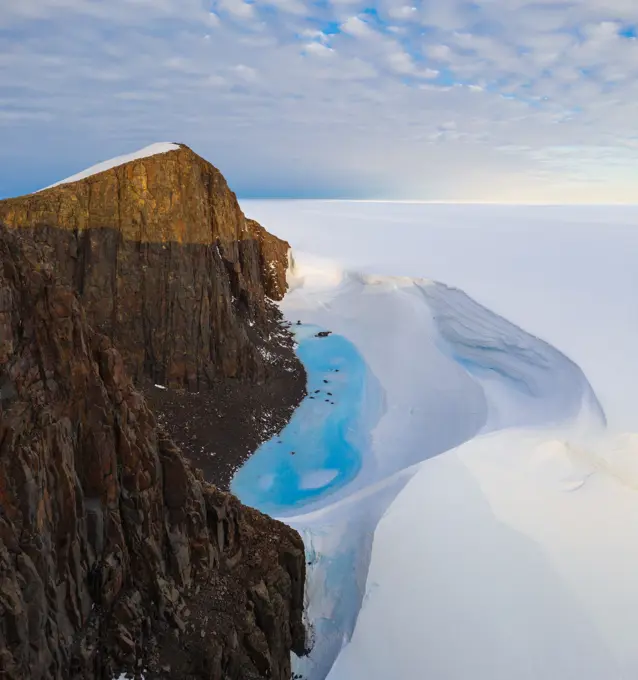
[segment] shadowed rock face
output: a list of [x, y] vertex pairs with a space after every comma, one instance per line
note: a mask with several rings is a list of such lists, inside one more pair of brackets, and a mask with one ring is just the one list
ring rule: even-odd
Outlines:
[[285, 277], [289, 246], [252, 220], [246, 220], [220, 172], [185, 146], [175, 151], [140, 159], [90, 177], [24, 197], [0, 201], [0, 222], [11, 228], [29, 229], [32, 238], [41, 244], [51, 262], [55, 261], [58, 276], [78, 293], [90, 324], [111, 339], [124, 358], [126, 369], [137, 383], [145, 377], [157, 383], [199, 389], [219, 378], [232, 377], [262, 383], [269, 376], [259, 349], [271, 312], [265, 298], [280, 299], [286, 291]]
[[[35, 242], [25, 233], [0, 229], [0, 677], [12, 680], [110, 679], [122, 667], [145, 669], [146, 678], [248, 679], [266, 677], [282, 680], [290, 678], [289, 650], [304, 651], [302, 615], [305, 568], [303, 544], [295, 531], [240, 504], [235, 498], [206, 484], [158, 427], [143, 398], [128, 377], [122, 357], [110, 339], [90, 327], [74, 289], [57, 279], [60, 260], [50, 258], [51, 241]], [[71, 234], [69, 242], [108, 232]], [[97, 304], [97, 292], [86, 295], [86, 286], [81, 297]], [[115, 316], [128, 310], [117, 302]], [[71, 258], [66, 242], [61, 253]], [[122, 235], [111, 228], [115, 242]], [[119, 255], [109, 263], [122, 264]], [[250, 277], [238, 266], [244, 281]]]

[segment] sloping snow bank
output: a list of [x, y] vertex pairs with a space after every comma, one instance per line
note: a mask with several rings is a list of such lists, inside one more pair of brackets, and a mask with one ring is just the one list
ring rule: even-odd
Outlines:
[[297, 267], [292, 273], [293, 291], [283, 300], [282, 309], [289, 319], [312, 323], [344, 336], [354, 343], [384, 392], [385, 407], [379, 421], [367, 424], [373, 429], [371, 444], [359, 475], [343, 492], [330, 498], [333, 503], [356, 490], [384, 479], [396, 472], [466, 441], [484, 427], [488, 418], [487, 403], [482, 389], [454, 359], [441, 352], [437, 333], [437, 324], [424, 292], [438, 284], [422, 282], [420, 287], [411, 280], [371, 278], [326, 267], [323, 277], [313, 257], [311, 267], [306, 269], [304, 253], [296, 253]]
[[578, 420], [599, 426], [605, 423], [603, 412], [581, 369], [560, 352], [482, 306], [461, 291], [424, 279], [371, 276], [338, 270], [332, 263], [321, 269], [317, 259], [298, 252], [295, 267], [290, 273], [292, 291], [281, 305], [288, 318], [320, 325], [344, 336], [354, 343], [384, 390], [386, 406], [379, 423], [373, 423], [373, 442], [363, 471], [348, 493], [386, 478], [392, 474], [452, 448], [478, 434], [506, 427], [544, 425]]
[[412, 471], [403, 471], [380, 483], [369, 487], [343, 500], [321, 510], [296, 517], [288, 517], [283, 520], [302, 534], [306, 548], [308, 563], [306, 598], [306, 617], [311, 636], [312, 650], [307, 657], [293, 658], [293, 670], [307, 680], [322, 680], [326, 678], [336, 658], [349, 639], [355, 626], [364, 597], [375, 528], [380, 518], [409, 479]]
[[393, 504], [376, 529], [366, 596], [351, 643], [344, 649], [330, 675], [330, 680], [385, 680], [390, 677], [430, 678], [434, 680], [509, 680], [513, 678], [577, 680], [634, 679], [638, 673], [638, 578], [638, 546], [634, 529], [638, 524], [638, 436], [577, 438], [572, 431], [550, 432], [511, 430], [477, 438], [451, 452], [425, 462]]
[[76, 174], [40, 190], [41, 191], [59, 186], [65, 184], [72, 183], [136, 160], [180, 149], [179, 145], [172, 143], [154, 143], [133, 153], [117, 157], [101, 162]]
[[602, 404], [611, 427], [619, 431], [638, 430], [638, 411], [635, 407], [635, 388], [638, 383], [638, 362], [635, 358], [638, 335], [638, 312], [636, 308], [638, 233], [638, 206], [538, 206], [444, 205], [350, 202], [241, 200], [243, 210], [290, 242], [295, 254], [305, 251], [337, 263], [341, 269], [392, 276], [428, 277], [458, 288], [483, 305], [563, 352], [582, 369]]
[[[337, 266], [297, 253], [291, 275], [292, 291], [281, 304], [288, 319], [314, 323], [346, 336], [356, 345], [385, 394], [385, 409], [378, 423], [370, 423], [371, 442], [358, 477], [324, 501], [322, 510], [284, 520], [302, 532], [310, 553], [308, 615], [315, 634], [315, 646], [310, 656], [297, 662], [295, 669], [310, 680], [322, 680], [353, 631], [362, 602], [364, 613], [377, 594], [376, 581], [366, 577], [371, 554], [384, 553], [397, 568], [390, 573], [385, 562], [381, 568], [390, 581], [401, 580], [417, 590], [420, 586], [413, 579], [427, 564], [422, 560], [408, 566], [392, 561], [410, 539], [409, 521], [420, 522], [420, 511], [391, 526], [387, 544], [372, 539], [377, 522], [387, 511], [392, 516], [395, 498], [423, 462], [474, 439], [480, 434], [507, 428], [568, 422], [585, 432], [601, 430], [605, 416], [580, 368], [558, 351], [481, 306], [460, 291], [432, 281], [369, 276], [341, 271]], [[370, 670], [359, 658], [361, 654], [375, 657], [368, 643], [393, 660], [394, 653], [382, 638], [387, 632], [383, 617], [391, 618], [384, 608], [375, 613], [359, 650], [354, 642], [343, 651], [345, 662], [354, 655], [341, 678], [364, 679]], [[414, 677], [415, 667], [404, 666], [405, 677]], [[387, 664], [379, 678], [393, 677]], [[471, 554], [460, 560], [467, 565], [474, 558]], [[397, 622], [397, 636], [403, 627]], [[392, 612], [400, 619], [400, 609]]]
[[605, 424], [605, 414], [581, 369], [563, 354], [547, 343], [531, 335], [477, 303], [462, 291], [440, 284], [424, 285], [416, 280], [414, 285], [421, 291], [429, 308], [432, 312], [441, 341], [438, 346], [479, 382], [490, 403], [489, 416], [484, 432], [508, 427], [538, 425], [542, 427], [577, 420], [581, 423]]
[[[564, 207], [444, 206], [305, 202], [246, 202], [242, 207], [290, 241], [297, 256], [303, 249], [337, 262], [325, 269], [317, 256], [290, 298], [328, 327], [339, 325], [358, 346], [385, 389], [390, 377], [386, 411], [409, 430], [421, 420], [405, 417], [410, 408], [420, 408], [420, 392], [412, 386], [410, 371], [440, 357], [432, 349], [456, 364], [480, 395], [467, 401], [463, 390], [457, 410], [439, 411], [443, 429], [454, 430], [453, 414], [483, 405], [480, 430], [458, 447], [428, 459], [429, 428], [414, 437], [398, 429], [379, 440], [373, 457], [387, 461], [400, 456], [399, 467], [420, 456], [427, 459], [312, 515], [292, 519], [313, 549], [309, 583], [310, 615], [317, 630], [333, 632], [300, 667], [311, 680], [323, 679], [335, 649], [348, 641], [355, 603], [363, 603], [351, 643], [344, 647], [330, 675], [331, 680], [426, 678], [434, 680], [569, 680], [632, 679], [638, 676], [635, 632], [638, 628], [638, 560], [634, 527], [638, 518], [637, 435], [616, 433], [638, 426], [634, 396], [638, 373], [635, 350], [638, 339], [638, 315], [633, 314], [638, 281], [633, 259], [638, 246], [637, 207]], [[436, 276], [463, 289], [489, 307], [561, 348], [575, 363], [514, 328], [498, 330], [502, 320], [476, 315], [467, 301], [436, 287], [443, 300], [429, 296], [430, 322], [417, 312], [411, 322], [406, 299], [399, 304], [404, 325], [424, 331], [425, 354], [416, 339], [408, 344], [392, 341], [392, 311], [380, 306], [377, 318], [356, 318], [368, 302], [369, 288], [346, 303], [338, 300], [346, 285], [343, 269], [380, 273]], [[602, 412], [579, 367], [592, 379], [613, 430], [605, 432]], [[437, 391], [449, 387], [435, 370], [429, 383]], [[392, 381], [391, 368], [384, 373], [383, 341], [365, 335], [385, 338], [385, 361], [401, 373]], [[371, 553], [371, 566], [364, 592], [359, 589]], [[383, 514], [373, 539], [367, 534]], [[442, 438], [435, 420], [432, 436]], [[403, 348], [409, 356], [394, 356]]]

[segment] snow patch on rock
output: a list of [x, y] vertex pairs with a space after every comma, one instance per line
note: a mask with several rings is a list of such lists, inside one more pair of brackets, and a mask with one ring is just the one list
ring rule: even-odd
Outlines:
[[150, 145], [130, 154], [120, 156], [101, 162], [65, 179], [51, 185], [39, 191], [44, 191], [62, 185], [79, 181], [86, 178], [137, 160], [174, 151], [179, 150], [180, 145], [173, 143], [162, 142], [164, 143], [155, 143]]

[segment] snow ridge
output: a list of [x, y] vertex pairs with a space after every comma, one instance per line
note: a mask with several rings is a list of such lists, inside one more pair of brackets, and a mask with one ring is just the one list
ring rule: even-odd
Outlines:
[[[286, 520], [302, 531], [309, 549], [308, 615], [317, 632], [317, 644], [309, 657], [296, 663], [296, 670], [312, 680], [379, 680], [398, 677], [443, 680], [597, 680], [638, 678], [638, 543], [634, 538], [638, 517], [638, 436], [635, 404], [637, 317], [633, 315], [636, 278], [631, 258], [636, 249], [636, 208], [553, 208], [434, 206], [267, 201], [246, 203], [243, 207], [277, 229], [295, 248], [292, 294], [283, 303], [289, 318], [315, 322], [353, 341], [384, 390], [386, 412], [372, 432], [372, 446], [358, 479], [331, 506]], [[425, 280], [385, 279], [347, 274], [348, 270], [381, 274], [427, 274], [456, 285], [521, 326], [517, 329], [498, 316], [486, 314], [462, 293]], [[519, 329], [534, 329], [535, 338]]]
[[154, 143], [135, 152], [110, 159], [97, 164], [67, 178], [42, 189], [39, 191], [44, 191], [58, 186], [78, 181], [128, 163], [137, 160], [174, 151], [179, 149], [180, 145], [172, 143], [162, 142], [164, 143]]
[[[427, 285], [416, 283], [431, 310], [441, 339], [440, 348], [452, 358], [480, 383], [489, 398], [491, 410], [484, 432], [516, 426], [550, 426], [581, 418], [600, 426], [607, 424], [604, 411], [580, 367], [549, 344], [535, 337], [476, 302], [462, 291], [440, 283], [433, 282]], [[502, 393], [503, 382], [509, 388], [506, 395]]]
[[[297, 661], [295, 670], [311, 680], [369, 678], [390, 677], [387, 663], [382, 674], [360, 658], [372, 654], [361, 635], [358, 646], [348, 643], [358, 621], [379, 598], [379, 582], [368, 576], [368, 566], [385, 550], [394, 567], [384, 566], [391, 579], [402, 580], [396, 569], [411, 572], [404, 563], [395, 562], [406, 530], [393, 523], [386, 545], [379, 541], [377, 523], [390, 523], [396, 506], [421, 470], [450, 456], [455, 450], [491, 434], [523, 428], [545, 429], [570, 423], [596, 432], [605, 426], [605, 416], [589, 383], [578, 366], [556, 349], [482, 306], [461, 291], [427, 279], [372, 276], [349, 270], [335, 263], [297, 253], [288, 274], [292, 291], [281, 305], [290, 321], [301, 318], [345, 336], [357, 346], [382, 392], [385, 409], [378, 423], [369, 423], [371, 444], [357, 478], [325, 500], [321, 509], [284, 519], [301, 532], [310, 550], [308, 615], [317, 641], [309, 657]], [[389, 645], [378, 637], [387, 634], [380, 618], [392, 615], [385, 611], [367, 625], [366, 634], [383, 654]], [[420, 510], [412, 506], [412, 521], [419, 522]], [[580, 484], [578, 473], [564, 483], [568, 485]], [[414, 667], [404, 667], [405, 677], [414, 677]], [[330, 670], [337, 655], [340, 661]], [[386, 590], [389, 576], [382, 581]]]

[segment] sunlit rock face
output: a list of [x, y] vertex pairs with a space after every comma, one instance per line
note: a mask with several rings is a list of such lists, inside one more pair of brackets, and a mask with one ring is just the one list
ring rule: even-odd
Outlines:
[[128, 372], [136, 382], [145, 377], [161, 384], [199, 389], [218, 378], [233, 377], [258, 383], [268, 378], [268, 369], [258, 348], [273, 314], [266, 298], [280, 299], [285, 292], [289, 245], [244, 216], [233, 193], [218, 170], [187, 147], [181, 146], [169, 152], [140, 158], [74, 182], [62, 184], [28, 196], [0, 201], [0, 222], [11, 228], [28, 229], [55, 265], [57, 275], [77, 292], [90, 324], [110, 338], [121, 352]]
[[142, 157], [29, 196], [0, 201], [0, 677], [10, 680], [110, 680], [124, 670], [144, 672], [146, 678], [223, 680], [267, 677], [290, 680], [290, 651], [304, 652], [305, 642], [302, 622], [305, 564], [303, 543], [295, 531], [243, 505], [235, 498], [206, 483], [155, 419], [140, 389], [151, 383], [198, 390], [228, 379], [249, 393], [284, 369], [265, 360], [287, 339], [271, 299], [283, 297], [289, 246], [244, 217], [220, 172], [182, 145], [164, 153]]

